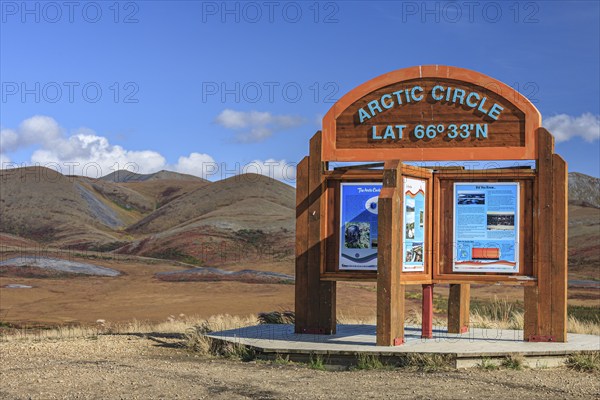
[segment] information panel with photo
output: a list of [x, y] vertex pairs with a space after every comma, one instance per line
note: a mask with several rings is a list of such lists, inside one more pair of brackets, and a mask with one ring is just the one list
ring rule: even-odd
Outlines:
[[403, 241], [404, 245], [402, 270], [405, 272], [424, 271], [424, 255], [425, 233], [425, 207], [426, 181], [412, 178], [403, 177], [404, 189], [404, 196], [403, 233], [404, 237]]
[[515, 273], [519, 271], [518, 249], [519, 233], [518, 219], [519, 213], [519, 184], [515, 182], [483, 183], [470, 183], [454, 183], [454, 236], [455, 240], [453, 268], [453, 272], [482, 272]]
[[378, 219], [378, 197], [382, 187], [382, 183], [341, 183], [340, 232], [339, 270], [377, 270]]

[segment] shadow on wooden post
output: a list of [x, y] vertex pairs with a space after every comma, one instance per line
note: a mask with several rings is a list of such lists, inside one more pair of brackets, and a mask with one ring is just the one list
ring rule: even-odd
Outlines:
[[537, 286], [525, 288], [524, 340], [539, 342], [567, 342], [567, 255], [566, 251], [567, 229], [567, 167], [563, 159], [554, 152], [554, 138], [546, 129], [540, 128], [536, 131], [538, 151], [536, 170], [536, 214], [534, 219], [535, 239], [535, 256], [534, 267], [537, 278]]
[[323, 162], [321, 156], [321, 132], [319, 131], [310, 139], [310, 150], [309, 157], [302, 160], [298, 167], [297, 189], [296, 260], [296, 285], [295, 300], [296, 318], [295, 329], [296, 333], [332, 334], [336, 332], [336, 281], [321, 281], [321, 273], [324, 269], [324, 257], [325, 235], [324, 222], [327, 214], [325, 197], [323, 173], [326, 166]]
[[470, 284], [450, 284], [448, 303], [448, 333], [459, 334], [468, 332], [469, 328], [470, 291]]
[[387, 161], [384, 166], [383, 185], [378, 202], [378, 239], [379, 243], [378, 252], [377, 297], [377, 345], [382, 346], [398, 345], [404, 343], [405, 295], [404, 286], [400, 284], [401, 257], [402, 241], [402, 232], [399, 225], [402, 202], [401, 198], [402, 188], [400, 161]]

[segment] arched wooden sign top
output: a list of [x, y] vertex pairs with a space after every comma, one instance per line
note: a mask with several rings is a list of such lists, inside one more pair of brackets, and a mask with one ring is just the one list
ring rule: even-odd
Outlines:
[[541, 126], [541, 114], [528, 99], [506, 84], [475, 71], [447, 66], [430, 65], [413, 67], [394, 71], [375, 78], [353, 89], [339, 100], [323, 118], [322, 157], [324, 161], [375, 161], [392, 160], [415, 161], [460, 160], [512, 160], [536, 158], [535, 130]]

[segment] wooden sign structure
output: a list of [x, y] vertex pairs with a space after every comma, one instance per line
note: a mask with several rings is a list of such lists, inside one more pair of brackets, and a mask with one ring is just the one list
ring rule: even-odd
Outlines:
[[[540, 113], [524, 96], [505, 84], [479, 73], [461, 68], [432, 65], [402, 69], [385, 74], [356, 87], [339, 100], [323, 118], [323, 132], [317, 132], [310, 141], [310, 153], [297, 166], [295, 328], [296, 333], [331, 334], [336, 332], [336, 281], [377, 281], [377, 344], [387, 346], [404, 343], [404, 286], [423, 285], [423, 337], [431, 337], [433, 285], [445, 283], [450, 285], [448, 308], [448, 333], [462, 333], [468, 331], [470, 284], [506, 284], [524, 287], [525, 319], [524, 340], [566, 342], [567, 307], [567, 165], [555, 152], [553, 136], [542, 127]], [[470, 170], [449, 166], [417, 167], [404, 162], [468, 161], [473, 160], [536, 160], [535, 170], [517, 168]], [[384, 162], [330, 170], [329, 161], [352, 162]]]

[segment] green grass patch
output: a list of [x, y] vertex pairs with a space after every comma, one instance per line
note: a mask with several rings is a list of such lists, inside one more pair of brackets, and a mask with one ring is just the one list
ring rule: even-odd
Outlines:
[[203, 261], [191, 255], [182, 252], [179, 248], [170, 247], [158, 252], [151, 253], [149, 256], [153, 258], [157, 258], [161, 259], [179, 261], [181, 262], [198, 266], [203, 266]]
[[277, 354], [274, 360], [274, 363], [278, 365], [287, 365], [293, 362], [289, 360], [289, 355], [286, 355], [285, 357], [280, 354]]
[[321, 370], [324, 371], [325, 367], [323, 355], [319, 354], [311, 354], [308, 365], [309, 368], [317, 370]]
[[479, 369], [486, 370], [497, 370], [499, 369], [499, 365], [487, 357], [483, 357], [480, 362], [477, 366]]
[[92, 251], [103, 252], [110, 252], [119, 248], [127, 244], [128, 244], [128, 242], [116, 241], [113, 242], [105, 243], [98, 245], [94, 245], [90, 246], [88, 250]]
[[586, 372], [600, 372], [600, 353], [596, 352], [592, 353], [588, 353], [576, 354], [569, 357], [566, 362], [567, 367], [577, 371]]
[[254, 246], [259, 246], [265, 243], [267, 235], [261, 230], [257, 229], [243, 229], [235, 232], [236, 237]]
[[519, 354], [514, 354], [516, 355], [512, 355], [508, 356], [502, 361], [501, 366], [508, 369], [519, 370], [521, 370], [525, 368], [525, 361], [523, 356]]
[[282, 311], [262, 312], [258, 314], [258, 320], [260, 324], [295, 324], [295, 311], [287, 311]]
[[386, 367], [380, 360], [379, 356], [365, 353], [357, 353], [357, 364], [356, 368], [360, 370], [372, 370], [383, 369]]
[[453, 368], [453, 358], [451, 355], [443, 354], [422, 354], [414, 353], [416, 354], [407, 353], [401, 360], [398, 366], [401, 368], [410, 369], [426, 372], [434, 372], [446, 370]]

